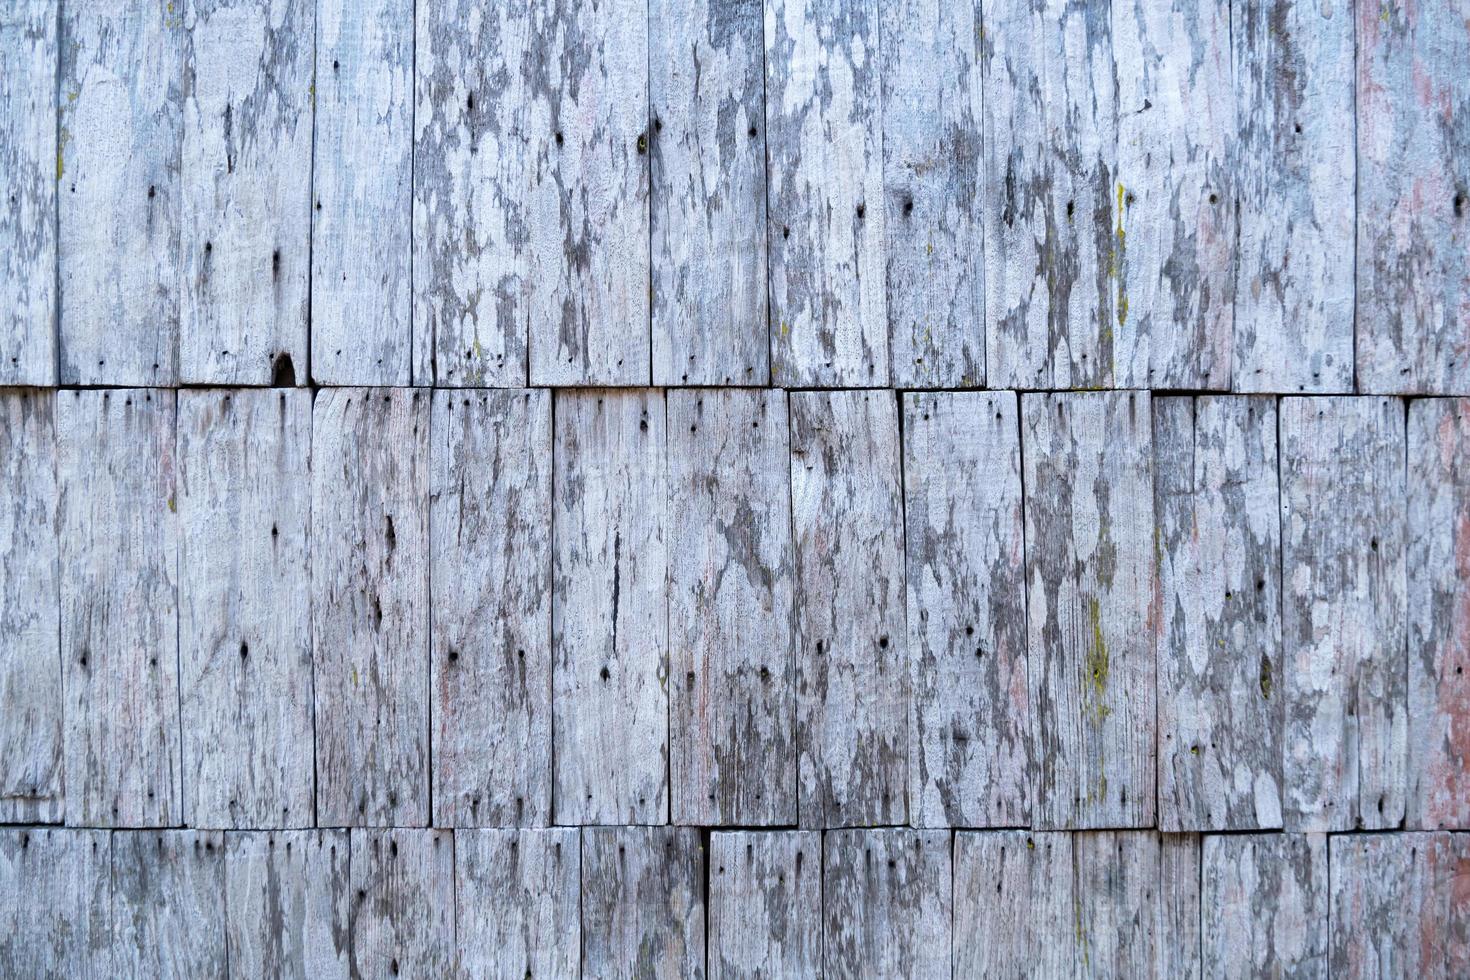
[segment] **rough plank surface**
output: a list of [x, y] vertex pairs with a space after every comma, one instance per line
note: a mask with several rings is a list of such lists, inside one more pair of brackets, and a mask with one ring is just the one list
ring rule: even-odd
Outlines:
[[1104, 831], [1074, 834], [1076, 925], [1074, 973], [1086, 977], [1199, 977], [1200, 936], [1199, 839], [1193, 835], [1164, 836], [1151, 832]]
[[1027, 687], [1026, 612], [1020, 441], [1017, 398], [1012, 392], [915, 394], [904, 396], [904, 487], [906, 512], [907, 625], [912, 689], [909, 768], [910, 822], [921, 827], [1025, 826], [1029, 821], [1030, 735]]
[[1284, 744], [1285, 826], [1290, 831], [1396, 828], [1404, 818], [1407, 786], [1406, 570], [1405, 565], [1405, 417], [1403, 404], [1395, 399], [1371, 397], [1283, 398], [1280, 410], [1281, 523], [1283, 530]]
[[225, 842], [220, 832], [168, 831], [117, 831], [112, 836], [111, 890], [113, 926], [112, 976], [140, 980], [224, 978], [228, 975], [226, 941]]
[[1328, 839], [1322, 834], [1252, 834], [1205, 837], [1202, 850], [1202, 955], [1204, 976], [1212, 978], [1254, 976], [1327, 978], [1328, 909]]
[[826, 976], [938, 977], [951, 975], [951, 844], [949, 832], [902, 829], [835, 830], [824, 834], [823, 893], [823, 965]]
[[320, 826], [423, 826], [429, 822], [429, 452], [429, 398], [426, 393], [401, 389], [322, 389], [314, 402], [312, 466], [312, 629], [316, 728], [317, 822]]
[[577, 975], [580, 951], [580, 839], [576, 828], [554, 828], [543, 830], [462, 830], [455, 833], [456, 888], [455, 893], [459, 969], [465, 976], [566, 977]]
[[800, 826], [814, 828], [904, 823], [907, 819], [909, 677], [904, 606], [903, 522], [897, 404], [891, 391], [794, 392], [791, 396], [791, 485], [796, 562], [797, 652], [796, 675]]
[[433, 819], [438, 826], [545, 825], [551, 818], [551, 451], [551, 392], [544, 391], [436, 392], [433, 397], [430, 491], [430, 537], [432, 597]]
[[582, 976], [591, 977], [703, 978], [705, 965], [705, 856], [698, 829], [673, 827], [601, 827], [582, 830]]
[[558, 394], [554, 407], [553, 580], [552, 609], [555, 817], [557, 823], [662, 823], [668, 818], [668, 623], [666, 595], [667, 558], [665, 508], [667, 502], [665, 401], [660, 390], [598, 391]]
[[794, 569], [790, 501], [787, 400], [784, 391], [676, 390], [668, 392], [669, 548], [670, 748], [671, 813], [673, 822], [712, 825], [794, 824], [797, 817], [797, 767], [794, 682]]
[[448, 831], [419, 829], [363, 830], [351, 830], [349, 938], [351, 977], [366, 980], [392, 980], [399, 977], [450, 977], [455, 965], [455, 897], [454, 836]]
[[775, 831], [767, 832], [715, 832], [710, 839], [708, 961], [711, 980], [751, 977], [775, 978], [820, 976], [822, 968], [822, 883], [821, 878], [822, 842], [820, 833], [811, 831]]
[[1060, 977], [1073, 975], [1078, 910], [1073, 893], [1073, 836], [1068, 833], [1033, 833], [1022, 831], [957, 832], [954, 847], [954, 923], [953, 952], [955, 977], [1012, 978], [1017, 976]]
[[111, 835], [108, 831], [93, 830], [24, 828], [0, 830], [0, 973], [7, 977], [58, 980], [105, 980], [113, 976], [109, 961], [112, 936], [110, 898]]
[[1155, 818], [1155, 649], [1158, 620], [1150, 401], [1148, 392], [1022, 395], [1029, 642], [1029, 683], [1033, 741], [1032, 827], [1043, 828], [1151, 826]]
[[236, 977], [262, 977], [331, 980], [348, 977], [349, 832], [345, 830], [304, 830], [300, 831], [231, 833], [225, 834], [227, 934], [230, 975]]
[[762, 4], [756, 0], [648, 0], [649, 90], [653, 123], [651, 170], [652, 345], [654, 384], [765, 385], [770, 377], [767, 305], [765, 89]]
[[310, 500], [311, 394], [304, 390], [190, 390], [179, 393], [178, 446], [179, 455], [180, 673], [184, 768], [184, 821], [188, 826], [256, 829], [311, 826], [314, 788], [310, 566]]

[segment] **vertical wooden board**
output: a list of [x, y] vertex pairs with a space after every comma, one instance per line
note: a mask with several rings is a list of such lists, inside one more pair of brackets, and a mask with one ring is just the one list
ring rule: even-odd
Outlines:
[[1470, 70], [1470, 34], [1465, 3], [1410, 5], [1378, 0], [1356, 3], [1356, 152], [1360, 196], [1356, 217], [1356, 380], [1359, 391], [1470, 394]]
[[58, 382], [56, 340], [57, 184], [53, 168], [58, 156], [55, 95], [59, 53], [57, 6], [49, 0], [15, 0], [0, 11], [0, 115], [7, 123], [0, 131], [0, 169], [9, 185], [6, 206], [0, 208], [0, 384], [43, 386]]
[[950, 834], [946, 831], [895, 829], [834, 830], [824, 834], [823, 891], [823, 972], [830, 977], [938, 977], [951, 975], [952, 872]]
[[455, 895], [459, 969], [464, 976], [561, 977], [577, 975], [580, 952], [580, 840], [576, 828], [554, 828], [542, 830], [460, 830], [455, 833], [456, 890]]
[[349, 964], [352, 978], [449, 977], [455, 968], [455, 892], [454, 841], [453, 832], [427, 829], [355, 830], [351, 831], [349, 938]]
[[317, 7], [314, 97], [315, 124], [312, 181], [310, 336], [312, 381], [327, 385], [408, 385], [412, 374], [411, 314], [414, 0], [320, 0]]
[[794, 678], [794, 564], [791, 529], [787, 403], [785, 393], [689, 389], [668, 392], [669, 542], [670, 746], [672, 822], [708, 825], [793, 824], [797, 817], [797, 767]]
[[982, 26], [979, 0], [951, 4], [938, 0], [913, 4], [886, 4], [881, 7], [882, 136], [887, 306], [892, 384], [903, 387], [980, 387], [985, 379], [985, 314], [982, 197], [988, 185], [982, 170]]
[[1090, 977], [1199, 977], [1200, 942], [1199, 841], [1197, 836], [1162, 836], [1152, 831], [1101, 831], [1074, 834], [1076, 925], [1075, 974]]
[[429, 824], [429, 514], [429, 396], [419, 389], [322, 389], [315, 400], [312, 428], [312, 629], [316, 731], [317, 823], [321, 826], [400, 826]]
[[697, 828], [666, 827], [596, 827], [582, 830], [582, 976], [589, 977], [703, 978], [705, 969], [705, 854]]
[[770, 379], [767, 295], [765, 91], [762, 2], [754, 0], [648, 0], [649, 86], [653, 123], [651, 173], [652, 344], [654, 384], [765, 385]]
[[1235, 279], [1234, 135], [1236, 122], [1232, 64], [1230, 0], [1169, 4], [1140, 0], [1121, 0], [1110, 7], [1118, 92], [1117, 121], [1118, 159], [1115, 198], [1117, 228], [1116, 381], [1123, 387], [1229, 389]]
[[0, 823], [54, 823], [62, 820], [64, 799], [62, 670], [58, 650], [59, 637], [57, 509], [58, 505], [54, 405], [51, 392], [0, 392], [0, 503], [0, 651], [0, 793]]
[[1033, 737], [1032, 825], [1037, 828], [1146, 827], [1155, 823], [1155, 646], [1159, 619], [1150, 404], [1147, 391], [1076, 394], [1027, 394], [1022, 397], [1028, 615], [1028, 678]]
[[1285, 824], [1287, 830], [1384, 829], [1398, 827], [1404, 818], [1407, 786], [1407, 670], [1405, 534], [1405, 408], [1394, 398], [1345, 396], [1333, 398], [1286, 398], [1280, 404], [1281, 521], [1283, 529], [1284, 744]]
[[1020, 440], [1015, 393], [916, 393], [904, 396], [904, 488], [906, 507], [907, 620], [911, 678], [909, 785], [912, 823], [917, 826], [1025, 826], [1029, 821], [1030, 732], [1027, 688], [1026, 611]]
[[1195, 834], [1160, 834], [1160, 873], [1157, 916], [1159, 940], [1154, 950], [1154, 974], [1162, 978], [1200, 978], [1202, 974], [1201, 836]]
[[996, 0], [985, 7], [982, 65], [984, 100], [983, 148], [987, 188], [982, 215], [985, 262], [986, 382], [990, 387], [1069, 388], [1112, 386], [1114, 375], [1115, 305], [1121, 227], [1115, 213], [1117, 154], [1117, 99], [1108, 6], [1053, 0]]
[[433, 393], [430, 499], [431, 581], [438, 584], [432, 595], [433, 810], [438, 826], [543, 825], [551, 820], [551, 767], [551, 392], [541, 391]]
[[552, 614], [555, 823], [662, 823], [668, 818], [668, 607], [666, 597], [667, 558], [665, 512], [668, 496], [665, 462], [666, 418], [663, 393], [657, 390], [558, 393], [554, 407], [553, 578]]
[[890, 382], [885, 280], [880, 13], [876, 0], [829, 4], [806, 0], [766, 0], [764, 29], [766, 80], [770, 348], [773, 380], [777, 385], [880, 386]]
[[61, 16], [61, 72], [56, 173], [59, 212], [60, 382], [67, 385], [169, 385], [178, 381], [183, 114], [182, 73], [186, 41], [182, 6], [160, 2], [120, 5], [100, 0], [82, 0], [64, 5]]
[[903, 528], [897, 400], [889, 391], [794, 392], [790, 397], [792, 503], [796, 561], [797, 657], [796, 665], [799, 823], [804, 829], [901, 823], [907, 822], [909, 678], [905, 623]]
[[1018, 976], [1059, 977], [1073, 975], [1077, 909], [1073, 893], [1073, 847], [1070, 833], [1034, 833], [1015, 831], [957, 832], [954, 847], [954, 912], [953, 961], [955, 977], [1010, 978]]
[[225, 835], [227, 938], [230, 975], [238, 977], [267, 977], [329, 980], [348, 977], [349, 832], [345, 830], [303, 830], [278, 832], [230, 832]]
[[1408, 707], [1409, 736], [1408, 826], [1415, 829], [1470, 829], [1470, 671], [1470, 554], [1470, 400], [1427, 399], [1410, 402], [1408, 414], [1407, 581], [1409, 608]]
[[191, 979], [228, 976], [224, 839], [221, 833], [184, 830], [148, 831], [114, 831], [112, 845], [111, 884], [113, 933], [112, 976], [141, 980]]
[[530, 379], [533, 385], [636, 385], [650, 381], [650, 300], [648, 0], [608, 0], [595, 4], [556, 0], [530, 5], [532, 47], [527, 56], [530, 174], [528, 191]]
[[1235, 311], [1231, 377], [1233, 390], [1241, 392], [1352, 391], [1354, 345], [1353, 330], [1354, 274], [1352, 261], [1355, 204], [1354, 123], [1354, 41], [1352, 4], [1318, 5], [1281, 0], [1232, 0], [1231, 32], [1235, 81], [1237, 151], [1232, 161], [1237, 209]]
[[1272, 829], [1282, 825], [1282, 725], [1281, 549], [1276, 406], [1273, 399], [1235, 396], [1162, 397], [1153, 401], [1160, 606], [1158, 657], [1159, 826], [1166, 831]]
[[310, 826], [313, 821], [313, 730], [310, 577], [310, 498], [311, 394], [304, 390], [198, 390], [179, 393], [180, 673], [184, 768], [184, 822], [192, 827], [263, 828]]
[[88, 390], [56, 395], [61, 587], [61, 649], [65, 723], [66, 823], [85, 826], [168, 826], [182, 822], [182, 803], [176, 571], [178, 533], [175, 470], [175, 395], [170, 391]]
[[112, 976], [109, 960], [111, 937], [109, 896], [110, 836], [108, 831], [94, 830], [23, 828], [0, 831], [0, 973], [7, 977], [55, 980], [99, 980]]
[[306, 384], [311, 210], [315, 4], [306, 0], [174, 0], [183, 9], [188, 41], [185, 54], [182, 153], [182, 324], [179, 356], [181, 381], [217, 384]]
[[1320, 834], [1252, 834], [1205, 837], [1202, 850], [1202, 873], [1203, 973], [1208, 978], [1255, 976], [1327, 978], [1328, 902], [1327, 838]]
[[767, 831], [759, 832], [717, 832], [711, 835], [709, 887], [708, 962], [711, 979], [752, 977], [817, 977], [822, 973], [822, 887], [821, 876], [822, 842], [820, 833], [812, 831]]

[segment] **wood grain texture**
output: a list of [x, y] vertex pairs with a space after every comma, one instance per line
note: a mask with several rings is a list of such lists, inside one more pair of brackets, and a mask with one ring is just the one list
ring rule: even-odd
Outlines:
[[909, 767], [910, 821], [917, 826], [1019, 826], [1029, 823], [1030, 732], [1027, 687], [1026, 610], [1020, 440], [1017, 397], [1012, 392], [910, 394], [903, 398], [905, 525], [908, 642], [912, 688]]
[[439, 826], [545, 825], [551, 818], [551, 482], [552, 478], [551, 392], [541, 391], [433, 393], [429, 523], [432, 591], [433, 811]]
[[881, 6], [882, 137], [887, 307], [892, 384], [901, 387], [979, 387], [985, 380], [985, 290], [982, 199], [988, 188], [981, 145], [983, 124], [981, 4], [976, 0], [952, 4], [937, 0]]
[[1147, 392], [1022, 395], [1028, 614], [1029, 687], [1033, 737], [1032, 827], [1065, 828], [1151, 826], [1155, 819], [1155, 651], [1159, 612], [1153, 490], [1150, 397]]
[[173, 392], [88, 390], [56, 395], [61, 587], [61, 647], [65, 726], [66, 823], [76, 826], [168, 826], [182, 821], [182, 803], [176, 571], [178, 530], [175, 479], [175, 400]]
[[183, 382], [226, 384], [307, 383], [307, 321], [310, 266], [315, 4], [309, 0], [178, 0], [187, 34], [183, 76], [181, 321], [179, 371]]
[[797, 763], [794, 680], [794, 562], [791, 524], [787, 405], [785, 393], [690, 389], [668, 392], [669, 549], [670, 749], [671, 814], [673, 822], [712, 825], [794, 824], [797, 817]]
[[1117, 92], [1116, 258], [1116, 380], [1121, 386], [1229, 390], [1234, 297], [1235, 189], [1231, 156], [1235, 149], [1235, 97], [1233, 89], [1230, 0], [1211, 0], [1202, 4], [1124, 0], [1110, 6]]
[[582, 977], [703, 978], [705, 969], [705, 856], [698, 829], [666, 827], [596, 827], [582, 830]]
[[906, 640], [903, 557], [903, 515], [897, 404], [890, 391], [795, 392], [791, 394], [791, 486], [796, 559], [798, 788], [799, 822], [803, 829], [899, 823], [907, 821], [909, 674]]
[[316, 730], [317, 822], [320, 826], [404, 826], [429, 824], [429, 437], [430, 405], [427, 393], [402, 389], [322, 389], [314, 403], [312, 466], [312, 631]]
[[455, 891], [454, 838], [452, 832], [422, 829], [353, 830], [351, 834], [349, 936], [351, 977], [366, 980], [390, 980], [397, 977], [450, 976], [455, 968]]
[[227, 936], [230, 976], [263, 977], [331, 980], [348, 977], [349, 832], [345, 830], [303, 830], [271, 832], [230, 832], [225, 835]]
[[1073, 892], [1073, 834], [1009, 831], [957, 832], [954, 845], [954, 976], [982, 978], [1059, 977], [1073, 975], [1078, 908]]
[[820, 833], [809, 831], [767, 831], [758, 832], [716, 832], [710, 836], [708, 903], [708, 966], [712, 980], [731, 978], [815, 977], [822, 974], [822, 842]]
[[554, 828], [543, 830], [460, 830], [455, 833], [456, 888], [455, 893], [458, 967], [462, 975], [477, 977], [558, 977], [578, 974], [580, 949], [580, 840], [576, 828]]
[[649, 90], [653, 128], [651, 143], [651, 225], [653, 382], [657, 384], [766, 385], [770, 377], [767, 307], [765, 82], [762, 3], [750, 0], [648, 0]]
[[1327, 838], [1320, 834], [1253, 834], [1204, 837], [1202, 852], [1202, 956], [1204, 977], [1266, 976], [1300, 978], [1327, 978], [1328, 878]]
[[824, 4], [808, 0], [770, 0], [765, 7], [765, 26], [770, 337], [773, 381], [781, 385], [885, 385], [890, 381], [885, 279], [880, 14], [877, 0]]
[[411, 316], [414, 0], [319, 0], [316, 15], [311, 250], [311, 379], [321, 385], [408, 385], [412, 374], [412, 325]]
[[1161, 606], [1158, 670], [1159, 825], [1164, 831], [1272, 829], [1282, 825], [1282, 736], [1284, 716], [1281, 616], [1281, 548], [1276, 405], [1273, 399], [1237, 396], [1163, 397], [1152, 401]]
[[1237, 152], [1233, 162], [1238, 206], [1232, 388], [1241, 392], [1333, 392], [1353, 390], [1353, 321], [1354, 283], [1352, 262], [1355, 202], [1354, 130], [1354, 33], [1352, 5], [1323, 6], [1280, 0], [1254, 3], [1232, 0], [1232, 39], [1235, 82]]
[[119, 831], [112, 834], [111, 886], [113, 934], [112, 976], [142, 980], [191, 980], [227, 977], [225, 862], [223, 833], [185, 830]]
[[61, 68], [56, 174], [59, 214], [60, 382], [68, 385], [170, 385], [178, 380], [183, 123], [182, 69], [186, 44], [182, 8], [159, 3], [119, 5], [100, 0], [83, 0], [64, 6], [60, 26]]
[[1464, 2], [1405, 6], [1381, 0], [1356, 3], [1356, 145], [1358, 200], [1356, 231], [1356, 380], [1359, 391], [1470, 394], [1470, 71], [1469, 9]]
[[314, 788], [310, 563], [310, 505], [311, 395], [306, 390], [200, 390], [181, 391], [178, 405], [180, 618], [179, 629], [184, 775], [183, 819], [188, 826], [258, 829], [311, 826]]
[[111, 835], [108, 831], [94, 830], [24, 828], [0, 830], [0, 975], [41, 980], [102, 980], [111, 976], [110, 963], [112, 928], [110, 890]]
[[64, 805], [64, 731], [62, 674], [58, 643], [60, 632], [57, 523], [58, 505], [54, 404], [51, 392], [0, 391], [0, 517], [0, 666], [0, 809], [0, 823], [59, 823]]
[[1389, 397], [1283, 398], [1280, 410], [1281, 521], [1283, 530], [1283, 606], [1285, 726], [1284, 738], [1285, 825], [1288, 830], [1388, 829], [1404, 820], [1407, 785], [1407, 610], [1405, 556], [1405, 417], [1403, 403]]
[[665, 512], [668, 494], [665, 464], [666, 422], [664, 395], [658, 390], [608, 391], [557, 394], [554, 408], [553, 581], [552, 613], [555, 815], [557, 823], [662, 823], [668, 814], [668, 608], [666, 598], [667, 554]]
[[1108, 7], [1055, 0], [997, 0], [985, 8], [985, 38], [982, 53], [984, 100], [983, 148], [987, 186], [982, 215], [985, 256], [986, 382], [991, 387], [1058, 388], [1104, 387], [1113, 384], [1121, 226], [1115, 213], [1117, 156], [1117, 98]]
[[1410, 402], [1408, 409], [1407, 555], [1408, 623], [1408, 684], [1409, 762], [1407, 818], [1410, 829], [1470, 829], [1470, 673], [1470, 588], [1465, 587], [1470, 578], [1470, 400], [1427, 399]]
[[823, 966], [826, 977], [938, 977], [951, 975], [952, 872], [949, 832], [896, 829], [833, 830], [824, 835], [823, 889]]
[[1199, 977], [1200, 941], [1199, 838], [1192, 835], [1160, 835], [1151, 831], [1102, 831], [1074, 834], [1076, 925], [1074, 975], [1092, 977]]

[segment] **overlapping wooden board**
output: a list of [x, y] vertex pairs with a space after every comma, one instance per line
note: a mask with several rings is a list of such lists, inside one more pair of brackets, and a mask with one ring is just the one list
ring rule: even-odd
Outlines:
[[11, 977], [70, 978], [81, 980], [103, 980], [114, 975], [109, 967], [112, 926], [110, 895], [111, 833], [101, 830], [10, 828], [0, 831], [0, 974]]
[[184, 830], [139, 830], [113, 832], [111, 863], [112, 976], [142, 980], [225, 978], [227, 973], [224, 834]]
[[582, 830], [582, 977], [703, 978], [705, 962], [704, 902], [705, 856], [697, 828], [667, 827], [595, 827]]
[[580, 895], [581, 859], [579, 832], [574, 827], [539, 830], [474, 829], [455, 832], [455, 896], [458, 969], [468, 976], [573, 976], [579, 969], [581, 941]]
[[897, 828], [834, 830], [823, 835], [823, 973], [836, 977], [881, 976], [898, 977], [937, 977], [951, 974], [952, 877], [950, 833]]
[[1074, 952], [1079, 923], [1079, 907], [1074, 896], [1073, 835], [1066, 833], [1037, 833], [1010, 831], [959, 832], [954, 837], [953, 965], [955, 977], [1074, 976]]
[[1323, 834], [1210, 835], [1203, 839], [1201, 873], [1202, 966], [1205, 977], [1276, 976], [1323, 978], [1327, 977], [1328, 913], [1328, 841]]
[[708, 875], [708, 968], [712, 980], [730, 977], [810, 977], [822, 973], [822, 835], [813, 831], [770, 831], [766, 832], [716, 832], [711, 835]]
[[449, 976], [455, 963], [455, 885], [454, 840], [452, 832], [426, 829], [352, 829], [348, 928], [350, 976], [383, 980], [404, 976]]
[[231, 832], [225, 834], [226, 931], [230, 976], [331, 980], [348, 977], [348, 933], [350, 839], [347, 830], [303, 830], [299, 831]]
[[1077, 908], [1073, 970], [1076, 975], [1095, 977], [1190, 977], [1199, 976], [1200, 926], [1199, 837], [1192, 835], [1162, 835], [1150, 832], [1105, 831], [1073, 834], [1074, 878], [1073, 893]]

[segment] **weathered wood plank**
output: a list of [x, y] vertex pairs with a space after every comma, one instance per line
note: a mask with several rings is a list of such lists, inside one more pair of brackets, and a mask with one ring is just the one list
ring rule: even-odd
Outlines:
[[1233, 316], [1235, 221], [1233, 164], [1235, 121], [1229, 0], [1210, 0], [1204, 3], [1159, 3], [1152, 0], [1121, 0], [1111, 6], [1113, 47], [1118, 88], [1117, 123], [1118, 166], [1115, 192], [1117, 252], [1113, 269], [1118, 281], [1115, 355], [1117, 384], [1128, 387], [1229, 389]]
[[1410, 402], [1408, 412], [1407, 582], [1409, 610], [1408, 707], [1409, 736], [1408, 827], [1416, 829], [1470, 829], [1470, 672], [1470, 552], [1470, 400], [1427, 399]]
[[314, 788], [310, 563], [310, 500], [311, 394], [306, 391], [190, 390], [179, 393], [179, 457], [180, 673], [184, 771], [183, 822], [192, 827], [263, 828], [311, 826]]
[[187, 38], [183, 65], [182, 210], [182, 324], [179, 356], [181, 381], [220, 384], [307, 384], [307, 311], [310, 257], [315, 5], [311, 0], [175, 0], [183, 10]]
[[429, 444], [430, 403], [426, 392], [401, 389], [325, 389], [318, 393], [313, 412], [312, 487], [312, 610], [317, 776], [317, 823], [322, 826], [426, 825], [429, 821]]
[[669, 540], [670, 762], [672, 822], [708, 825], [793, 824], [797, 816], [797, 769], [794, 673], [794, 563], [791, 525], [787, 404], [785, 393], [724, 390], [675, 390], [668, 393]]
[[1359, 198], [1356, 216], [1356, 378], [1359, 391], [1470, 394], [1470, 198], [1470, 31], [1466, 30], [1467, 9], [1463, 3], [1406, 5], [1377, 0], [1356, 3], [1356, 152]]
[[411, 243], [413, 132], [413, 0], [319, 0], [316, 15], [314, 106], [313, 199], [311, 241], [311, 379], [320, 385], [409, 385], [411, 378]]
[[1281, 521], [1283, 529], [1284, 742], [1285, 826], [1289, 831], [1396, 828], [1404, 818], [1407, 786], [1407, 669], [1405, 535], [1405, 411], [1398, 399], [1370, 397], [1283, 398], [1280, 410]]
[[667, 818], [668, 692], [667, 546], [664, 508], [668, 500], [665, 460], [666, 416], [662, 391], [559, 392], [555, 405], [552, 610], [555, 813], [556, 823], [661, 823]]
[[812, 977], [821, 975], [822, 842], [820, 833], [811, 831], [775, 831], [767, 832], [715, 832], [711, 837], [709, 888], [708, 965], [712, 980], [728, 977]]
[[223, 835], [219, 832], [169, 831], [117, 831], [112, 834], [111, 915], [113, 925], [112, 976], [145, 980], [227, 977], [225, 863]]
[[582, 975], [588, 977], [703, 978], [705, 963], [704, 853], [698, 829], [666, 827], [601, 827], [582, 830]]
[[1281, 616], [1281, 548], [1276, 406], [1273, 399], [1235, 396], [1161, 397], [1152, 402], [1161, 612], [1158, 649], [1159, 826], [1165, 831], [1270, 829], [1282, 826], [1282, 736], [1284, 716]]
[[1020, 438], [1016, 395], [1006, 392], [913, 394], [904, 396], [904, 487], [906, 506], [907, 619], [912, 690], [909, 769], [910, 821], [917, 826], [1024, 826], [1029, 822], [1030, 728], [1028, 718], [1025, 591]]
[[343, 829], [231, 833], [225, 834], [227, 935], [230, 974], [235, 977], [263, 977], [331, 980], [348, 977], [349, 832]]
[[24, 828], [0, 830], [0, 973], [8, 977], [53, 980], [91, 980], [111, 977], [110, 833], [98, 830]]
[[1262, 976], [1310, 978], [1327, 978], [1328, 904], [1327, 838], [1320, 834], [1253, 834], [1205, 837], [1203, 845], [1202, 872], [1203, 971], [1206, 977]]
[[907, 822], [909, 671], [906, 644], [903, 556], [903, 521], [897, 405], [893, 393], [880, 391], [795, 392], [790, 396], [792, 505], [796, 560], [797, 654], [796, 674], [800, 826], [815, 828], [901, 823]]
[[0, 385], [53, 385], [58, 381], [56, 339], [57, 185], [53, 161], [58, 161], [56, 91], [59, 52], [57, 6], [50, 0], [15, 0], [0, 10], [0, 117], [6, 124], [0, 131], [0, 167], [8, 185], [7, 207], [0, 207]]
[[351, 830], [349, 941], [352, 978], [379, 978], [451, 976], [456, 961], [454, 928], [455, 902], [454, 836], [450, 831], [417, 829], [367, 830]]
[[61, 82], [56, 174], [59, 200], [60, 379], [63, 384], [170, 385], [178, 380], [183, 113], [182, 76], [185, 41], [182, 8], [157, 3], [120, 5], [99, 0], [65, 4], [61, 17]]
[[1163, 836], [1151, 831], [1100, 831], [1075, 834], [1073, 844], [1075, 867], [1074, 894], [1077, 905], [1074, 962], [1075, 975], [1091, 977], [1199, 977], [1200, 944], [1199, 838], [1192, 835]]
[[981, 51], [983, 32], [979, 0], [951, 4], [938, 0], [913, 4], [883, 4], [881, 10], [882, 139], [886, 254], [886, 297], [892, 384], [902, 387], [979, 387], [985, 379], [985, 284], [981, 199], [986, 190], [981, 144], [983, 124]]
[[824, 834], [823, 891], [823, 967], [827, 977], [938, 977], [951, 975], [951, 926], [952, 918], [950, 833], [902, 829], [835, 830]]
[[577, 975], [580, 952], [580, 840], [576, 828], [555, 828], [543, 830], [460, 830], [455, 833], [456, 888], [455, 893], [459, 967], [463, 976], [564, 977]]
[[1354, 343], [1353, 334], [1354, 271], [1352, 263], [1355, 203], [1354, 129], [1354, 39], [1352, 6], [1303, 4], [1280, 0], [1257, 3], [1232, 0], [1232, 35], [1238, 149], [1232, 162], [1238, 210], [1232, 388], [1244, 392], [1352, 391]]
[[984, 98], [983, 167], [993, 191], [984, 197], [982, 218], [985, 255], [986, 383], [992, 387], [1057, 388], [1108, 386], [1113, 384], [1117, 256], [1121, 243], [1115, 210], [1117, 103], [1108, 6], [1052, 0], [997, 0], [986, 6], [982, 55]]
[[0, 823], [56, 823], [62, 820], [64, 800], [64, 757], [62, 669], [57, 645], [60, 632], [57, 525], [58, 501], [54, 406], [52, 393], [0, 392], [0, 515], [0, 664], [0, 797]]
[[1027, 566], [1029, 686], [1033, 739], [1032, 826], [1040, 828], [1152, 826], [1155, 818], [1155, 651], [1158, 620], [1150, 404], [1148, 392], [1022, 395]]
[[954, 849], [954, 976], [983, 978], [1060, 977], [1074, 974], [1074, 949], [1077, 930], [1077, 908], [1073, 893], [1073, 845], [1070, 833], [1031, 833], [1024, 831], [957, 832]]
[[649, 86], [653, 124], [651, 168], [652, 304], [653, 383], [657, 384], [766, 385], [770, 379], [767, 297], [765, 90], [762, 3], [754, 0], [648, 0]]
[[56, 409], [60, 505], [61, 647], [65, 727], [66, 823], [84, 826], [172, 826], [182, 821], [181, 740], [178, 676], [177, 529], [175, 478], [175, 398], [173, 392], [88, 390], [57, 394]]
[[876, 0], [826, 4], [805, 0], [769, 0], [764, 9], [768, 185], [769, 321], [773, 381], [782, 385], [886, 385], [889, 381], [888, 321], [885, 280], [880, 15]]

